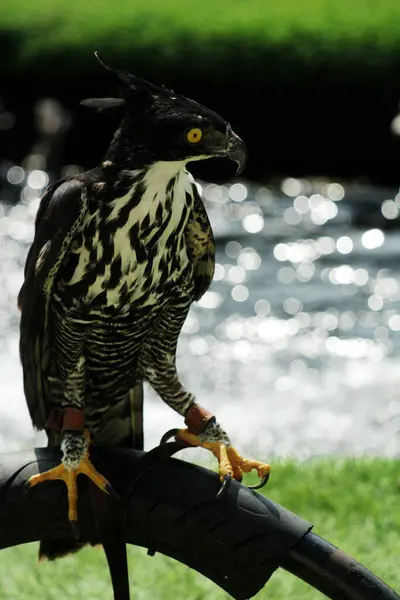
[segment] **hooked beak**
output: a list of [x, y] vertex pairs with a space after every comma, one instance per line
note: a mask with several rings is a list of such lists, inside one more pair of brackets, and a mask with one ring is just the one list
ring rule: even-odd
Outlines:
[[243, 171], [246, 161], [247, 152], [246, 147], [244, 143], [239, 136], [238, 136], [232, 131], [229, 137], [227, 145], [225, 151], [225, 156], [237, 164], [237, 169], [236, 176]]

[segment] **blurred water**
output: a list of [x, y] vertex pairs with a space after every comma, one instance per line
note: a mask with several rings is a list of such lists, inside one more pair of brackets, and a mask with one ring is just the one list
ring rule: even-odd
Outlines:
[[[344, 186], [335, 182], [287, 179], [264, 188], [242, 182], [224, 185], [205, 184], [200, 187], [217, 238], [217, 265], [213, 287], [191, 311], [180, 340], [177, 363], [183, 379], [204, 406], [216, 412], [237, 446], [264, 455], [295, 455], [301, 457], [331, 453], [400, 456], [400, 265], [398, 260], [400, 195], [396, 191], [373, 188], [361, 183]], [[0, 176], [0, 373], [3, 401], [0, 406], [0, 447], [9, 449], [43, 441], [32, 431], [22, 391], [22, 375], [18, 357], [18, 313], [15, 300], [21, 283], [25, 256], [33, 236], [33, 222], [42, 190], [49, 180], [46, 171], [3, 164]], [[153, 446], [168, 427], [181, 426], [181, 419], [148, 390], [145, 406], [146, 448]], [[65, 168], [71, 175], [75, 167]]]

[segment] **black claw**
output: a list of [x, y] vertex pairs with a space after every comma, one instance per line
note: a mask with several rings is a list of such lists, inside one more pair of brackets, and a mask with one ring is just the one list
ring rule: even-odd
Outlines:
[[106, 486], [106, 490], [107, 492], [113, 499], [115, 501], [118, 503], [122, 503], [122, 500], [120, 496], [114, 489], [111, 485], [112, 484], [107, 484]]
[[233, 475], [229, 474], [224, 475], [224, 476], [222, 484], [215, 498], [217, 500], [225, 496], [228, 490], [230, 483], [232, 479], [232, 476]]
[[259, 489], [265, 486], [265, 485], [268, 481], [270, 476], [270, 473], [268, 473], [264, 475], [264, 476], [259, 482], [259, 483], [252, 486], [248, 486], [248, 488], [254, 490]]
[[70, 521], [70, 524], [73, 538], [75, 539], [79, 539], [79, 530], [77, 521]]
[[166, 432], [162, 437], [160, 441], [160, 445], [167, 443], [168, 441], [176, 436], [180, 430], [176, 428], [175, 428]]

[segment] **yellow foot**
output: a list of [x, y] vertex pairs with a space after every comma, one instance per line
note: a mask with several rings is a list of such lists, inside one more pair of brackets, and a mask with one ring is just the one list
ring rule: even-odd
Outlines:
[[77, 483], [77, 475], [84, 474], [98, 487], [104, 492], [111, 495], [116, 499], [120, 499], [107, 479], [97, 471], [91, 462], [88, 457], [88, 452], [86, 451], [85, 457], [81, 460], [76, 469], [68, 469], [62, 464], [45, 472], [32, 476], [26, 483], [27, 490], [45, 481], [61, 480], [66, 484], [68, 495], [68, 516], [74, 537], [79, 538], [77, 523], [77, 502], [78, 498]]
[[241, 482], [243, 473], [247, 473], [255, 469], [260, 477], [260, 482], [254, 486], [250, 486], [251, 489], [258, 489], [262, 487], [267, 483], [270, 473], [270, 465], [254, 460], [249, 460], [241, 456], [235, 448], [226, 445], [220, 442], [212, 442], [202, 441], [200, 437], [190, 432], [186, 429], [180, 429], [176, 434], [176, 440], [181, 441], [191, 446], [199, 446], [211, 451], [217, 459], [219, 464], [219, 471], [220, 479], [224, 484], [217, 496], [219, 497], [226, 488], [226, 484], [233, 478]]

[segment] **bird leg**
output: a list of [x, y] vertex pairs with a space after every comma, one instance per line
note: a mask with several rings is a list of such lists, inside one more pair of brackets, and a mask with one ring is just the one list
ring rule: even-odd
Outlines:
[[185, 390], [178, 377], [176, 369], [174, 352], [166, 355], [165, 350], [160, 352], [159, 338], [163, 341], [162, 346], [174, 349], [176, 345], [176, 323], [182, 323], [187, 313], [180, 305], [169, 307], [168, 312], [163, 314], [163, 320], [159, 322], [158, 339], [149, 338], [147, 350], [142, 356], [142, 361], [145, 377], [155, 390], [167, 404], [185, 418], [186, 429], [169, 431], [162, 438], [161, 445], [173, 437], [184, 445], [195, 446], [201, 446], [212, 451], [218, 460], [220, 478], [223, 483], [218, 498], [223, 494], [232, 478], [240, 481], [243, 473], [256, 469], [261, 479], [255, 488], [262, 487], [268, 480], [270, 469], [269, 465], [256, 461], [250, 461], [242, 457], [231, 445], [229, 437], [217, 422], [213, 415], [195, 402], [194, 396]]
[[77, 523], [77, 502], [78, 498], [77, 483], [77, 477], [80, 473], [86, 475], [93, 483], [105, 493], [118, 497], [107, 479], [97, 471], [89, 459], [89, 455], [90, 435], [88, 430], [83, 431], [63, 431], [63, 437], [61, 447], [63, 454], [62, 463], [54, 468], [42, 473], [33, 476], [26, 482], [27, 490], [45, 481], [60, 480], [64, 482], [67, 487], [68, 499], [68, 517], [74, 537], [79, 538]]

